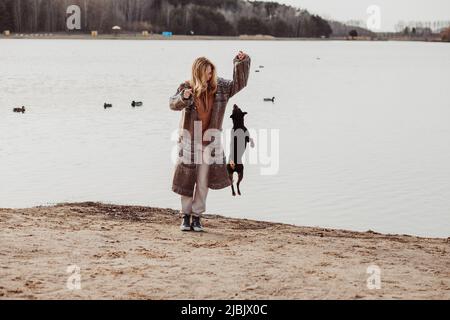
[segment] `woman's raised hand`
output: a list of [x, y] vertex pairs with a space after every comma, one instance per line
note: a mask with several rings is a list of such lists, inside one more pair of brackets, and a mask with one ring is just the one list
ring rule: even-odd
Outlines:
[[247, 56], [247, 54], [242, 51], [239, 51], [238, 55], [237, 56], [238, 59], [241, 60], [245, 59]]
[[185, 89], [183, 93], [183, 98], [185, 99], [189, 99], [191, 97], [192, 93], [192, 89]]

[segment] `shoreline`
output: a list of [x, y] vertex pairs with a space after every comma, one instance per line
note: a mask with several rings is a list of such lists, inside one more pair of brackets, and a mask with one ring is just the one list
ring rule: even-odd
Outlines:
[[[235, 218], [219, 214], [205, 214], [204, 217], [211, 219], [217, 218], [229, 220], [239, 220], [257, 223], [266, 223], [287, 226], [297, 228], [335, 232], [362, 234], [378, 235], [386, 237], [407, 237], [428, 240], [441, 240], [450, 242], [450, 236], [429, 236], [405, 233], [390, 233], [369, 229], [365, 231], [359, 230], [329, 227], [298, 225], [298, 224], [279, 221], [262, 220], [258, 220], [247, 218]], [[181, 216], [179, 210], [171, 208], [153, 207], [142, 205], [130, 205], [122, 203], [118, 203], [97, 201], [90, 201], [72, 202], [51, 202], [27, 206], [28, 207], [0, 207], [0, 214], [4, 211], [18, 211], [38, 209], [45, 208], [49, 209], [59, 207], [82, 205], [83, 206], [95, 205], [104, 206], [131, 208], [142, 208], [164, 212], [173, 215], [178, 215], [181, 220]]]
[[217, 36], [195, 35], [175, 35], [168, 37], [163, 36], [159, 34], [153, 34], [145, 36], [138, 33], [113, 35], [115, 34], [100, 34], [97, 36], [93, 37], [89, 34], [74, 34], [48, 33], [36, 33], [32, 34], [22, 33], [17, 34], [15, 33], [8, 36], [0, 34], [0, 40], [17, 39], [32, 39], [75, 40], [130, 40], [153, 41], [157, 40], [170, 41], [186, 41], [203, 40], [215, 41], [219, 40], [226, 41], [338, 41], [361, 42], [387, 42], [391, 41], [400, 42], [417, 42], [448, 43], [448, 41], [444, 41], [436, 37], [428, 39], [418, 38], [408, 38], [400, 37], [388, 39], [372, 39], [369, 37], [361, 37], [354, 39], [350, 39], [344, 36], [340, 37], [320, 38], [299, 38], [275, 37], [267, 35], [252, 35], [230, 36]]
[[[285, 224], [223, 217], [218, 215], [206, 215], [204, 221], [206, 233], [179, 232], [180, 216], [177, 210], [86, 202], [81, 203], [67, 203], [23, 209], [0, 209], [1, 241], [3, 249], [0, 253], [0, 299], [450, 299], [450, 238], [427, 238], [405, 235], [386, 235], [370, 231], [362, 232], [297, 226]], [[66, 288], [68, 274], [67, 266], [79, 265], [82, 289], [73, 291]], [[381, 288], [373, 290], [367, 287], [368, 268], [377, 265], [381, 271]]]

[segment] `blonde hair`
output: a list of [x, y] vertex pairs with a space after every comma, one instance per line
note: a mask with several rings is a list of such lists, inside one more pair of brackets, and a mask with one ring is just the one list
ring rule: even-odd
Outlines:
[[[193, 95], [198, 97], [204, 92], [208, 89], [208, 94], [213, 94], [217, 92], [217, 77], [216, 68], [214, 64], [210, 60], [205, 57], [198, 57], [194, 62], [192, 66], [192, 74], [190, 84], [193, 90]], [[204, 79], [206, 75], [207, 67], [211, 65], [212, 72], [212, 76], [209, 82], [209, 87]]]

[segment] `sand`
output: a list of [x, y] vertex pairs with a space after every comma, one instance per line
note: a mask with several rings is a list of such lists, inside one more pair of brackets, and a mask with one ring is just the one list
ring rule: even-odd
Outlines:
[[[80, 203], [22, 209], [0, 209], [0, 299], [450, 299], [450, 239], [423, 238], [403, 235], [386, 235], [369, 232], [362, 233], [339, 230], [312, 228], [273, 223], [234, 219], [210, 215], [204, 221], [206, 233], [179, 232], [180, 217], [176, 210], [145, 207], [111, 205], [96, 203]], [[368, 267], [376, 265], [380, 271], [380, 288], [367, 285]]]

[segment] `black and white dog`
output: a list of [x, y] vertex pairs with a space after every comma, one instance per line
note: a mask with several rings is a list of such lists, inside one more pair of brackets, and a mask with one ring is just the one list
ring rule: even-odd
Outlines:
[[236, 171], [238, 174], [237, 191], [239, 195], [241, 195], [240, 184], [243, 178], [244, 172], [244, 166], [242, 162], [242, 158], [245, 152], [248, 143], [250, 142], [252, 148], [254, 148], [254, 142], [244, 124], [244, 118], [247, 112], [243, 112], [235, 103], [232, 114], [230, 117], [233, 122], [233, 127], [231, 133], [231, 141], [230, 154], [229, 161], [227, 165], [227, 169], [229, 177], [232, 183], [231, 187], [232, 189], [232, 195], [236, 197], [236, 193], [234, 187], [233, 175]]

